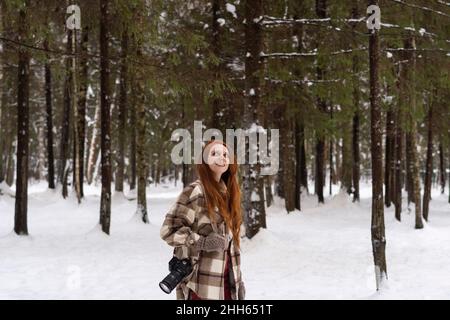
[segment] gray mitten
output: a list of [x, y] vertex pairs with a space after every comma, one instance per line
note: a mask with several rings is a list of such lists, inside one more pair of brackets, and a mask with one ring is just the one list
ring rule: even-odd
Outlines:
[[225, 251], [227, 247], [227, 241], [225, 237], [221, 235], [214, 232], [205, 237], [203, 235], [197, 242], [195, 247], [199, 250], [203, 250], [208, 252], [217, 251]]
[[245, 294], [246, 292], [244, 282], [241, 282], [239, 287], [238, 296], [238, 300], [245, 300]]

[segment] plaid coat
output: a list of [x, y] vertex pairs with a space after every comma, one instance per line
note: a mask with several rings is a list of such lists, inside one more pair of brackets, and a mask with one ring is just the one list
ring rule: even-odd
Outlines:
[[[238, 300], [237, 293], [242, 282], [240, 266], [240, 250], [235, 246], [232, 236], [217, 208], [215, 212], [216, 223], [212, 223], [208, 215], [201, 181], [198, 179], [183, 189], [181, 193], [167, 214], [160, 231], [161, 238], [174, 248], [174, 255], [181, 259], [189, 258], [194, 270], [177, 286], [176, 295], [178, 300], [188, 300], [189, 289], [193, 290], [202, 299], [224, 300], [224, 275], [225, 263], [228, 256], [227, 251], [221, 252], [209, 252], [197, 250], [194, 246], [201, 236], [205, 236], [214, 231], [225, 236], [228, 234], [230, 241], [230, 254], [231, 258], [230, 275], [231, 296], [233, 300]], [[223, 189], [225, 184], [221, 180]]]

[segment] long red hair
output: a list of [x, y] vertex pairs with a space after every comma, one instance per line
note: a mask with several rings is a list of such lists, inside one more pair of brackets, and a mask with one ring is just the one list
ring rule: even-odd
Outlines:
[[[238, 167], [232, 152], [223, 141], [215, 140], [211, 140], [202, 148], [202, 153], [201, 162], [196, 165], [197, 174], [204, 188], [204, 195], [206, 199], [206, 204], [209, 217], [214, 224], [214, 207], [217, 206], [227, 226], [231, 231], [233, 235], [234, 241], [239, 249], [240, 243], [240, 229], [242, 221], [241, 210], [241, 194], [239, 185], [237, 179], [237, 175]], [[225, 182], [227, 189], [226, 193], [221, 193], [219, 184], [215, 179], [213, 173], [208, 164], [204, 161], [203, 156], [205, 154], [209, 154], [210, 147], [216, 143], [224, 145], [228, 151], [230, 162], [228, 169], [222, 174], [221, 179]]]

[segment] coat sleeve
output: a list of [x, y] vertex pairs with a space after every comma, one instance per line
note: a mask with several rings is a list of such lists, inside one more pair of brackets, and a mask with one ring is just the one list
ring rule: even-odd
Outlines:
[[160, 237], [171, 246], [175, 247], [184, 246], [190, 247], [195, 245], [201, 236], [192, 230], [192, 226], [195, 222], [198, 196], [191, 197], [193, 186], [187, 186], [178, 197], [176, 201], [172, 206], [166, 216], [160, 231]]

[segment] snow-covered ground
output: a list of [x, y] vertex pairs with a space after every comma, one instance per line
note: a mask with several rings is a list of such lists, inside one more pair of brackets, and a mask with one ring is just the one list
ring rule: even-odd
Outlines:
[[[318, 205], [315, 196], [305, 196], [302, 203], [303, 211], [286, 214], [281, 200], [277, 198], [274, 206], [268, 210], [268, 230], [263, 230], [251, 240], [244, 239], [242, 246], [242, 269], [249, 299], [450, 299], [450, 206], [447, 202], [448, 195], [440, 195], [437, 189], [433, 190], [429, 222], [423, 230], [414, 230], [414, 214], [405, 210], [401, 224], [394, 219], [393, 207], [385, 210], [387, 249], [388, 285], [380, 292], [375, 292], [375, 285], [370, 237], [371, 204], [369, 184], [362, 184], [361, 203], [355, 204], [344, 194], [335, 189], [335, 195], [327, 198], [325, 205]], [[158, 288], [158, 282], [168, 273], [167, 266], [172, 250], [159, 237], [159, 230], [165, 214], [181, 190], [181, 184], [152, 186], [148, 190], [149, 225], [144, 225], [134, 214], [136, 205], [121, 194], [113, 195], [111, 233], [109, 237], [101, 233], [98, 227], [99, 205], [99, 187], [86, 187], [86, 197], [80, 206], [73, 195], [67, 201], [61, 198], [60, 193], [47, 190], [44, 182], [30, 185], [29, 208], [29, 237], [18, 237], [12, 232], [14, 216], [14, 200], [6, 193], [0, 197], [0, 299], [175, 299], [175, 294], [167, 295]]]

